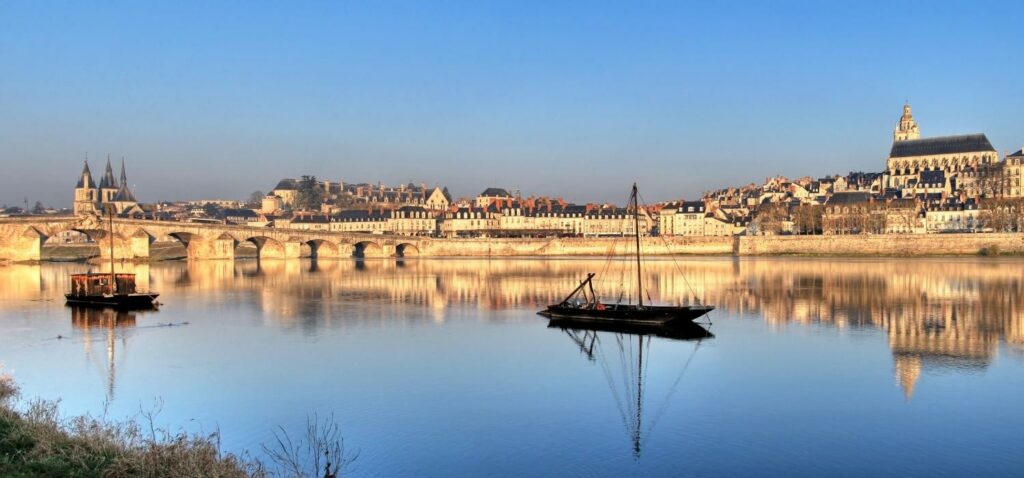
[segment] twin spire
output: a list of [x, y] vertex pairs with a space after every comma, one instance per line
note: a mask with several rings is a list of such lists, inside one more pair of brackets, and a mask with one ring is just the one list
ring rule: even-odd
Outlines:
[[106, 190], [113, 190], [117, 191], [112, 195], [112, 201], [121, 201], [136, 202], [135, 198], [128, 185], [124, 158], [122, 156], [122, 161], [119, 182], [114, 176], [112, 166], [109, 155], [108, 156], [104, 174], [98, 186], [93, 180], [88, 163], [88, 159], [85, 160], [83, 171], [76, 188], [82, 188]]

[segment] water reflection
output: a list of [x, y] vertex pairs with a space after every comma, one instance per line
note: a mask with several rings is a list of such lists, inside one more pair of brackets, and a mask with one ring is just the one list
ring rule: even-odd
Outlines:
[[[865, 328], [885, 331], [894, 363], [893, 370], [909, 401], [923, 369], [969, 372], [987, 368], [1003, 343], [1018, 356], [1024, 348], [1024, 278], [1020, 260], [942, 259], [874, 260], [774, 258], [759, 259], [707, 258], [679, 261], [649, 261], [644, 268], [645, 280], [655, 301], [686, 304], [696, 300], [719, 307], [715, 314], [759, 318], [774, 328], [791, 323], [839, 328]], [[272, 325], [314, 332], [323, 328], [344, 327], [354, 321], [385, 324], [406, 320], [448, 321], [449, 309], [536, 310], [560, 299], [563, 292], [573, 288], [582, 274], [603, 268], [605, 260], [410, 260], [401, 261], [313, 261], [305, 260], [176, 262], [118, 266], [137, 276], [141, 285], [164, 292], [165, 303], [184, 295], [255, 302], [261, 309], [260, 317]], [[37, 309], [39, 301], [61, 302], [71, 272], [85, 272], [90, 266], [83, 264], [49, 264], [0, 266], [0, 307], [7, 309]], [[430, 309], [431, 313], [408, 318], [395, 312], [395, 304]], [[131, 321], [93, 318], [91, 323], [119, 324]], [[595, 287], [615, 288], [613, 277]], [[509, 320], [507, 315], [482, 314], [487, 317]], [[540, 320], [523, 313], [518, 320]]]
[[[69, 307], [74, 335], [73, 339], [80, 339], [83, 345], [85, 357], [88, 362], [94, 364], [100, 375], [104, 378], [106, 385], [106, 403], [113, 402], [116, 387], [119, 341], [121, 352], [121, 360], [124, 361], [124, 351], [127, 347], [126, 329], [133, 329], [136, 324], [136, 312], [103, 308], [81, 307]], [[97, 352], [95, 342], [102, 342], [101, 350]]]
[[[658, 327], [647, 333], [630, 333], [628, 328], [605, 327], [562, 327], [557, 320], [551, 320], [548, 327], [563, 331], [589, 361], [599, 364], [630, 441], [634, 458], [639, 459], [645, 439], [665, 412], [699, 348], [701, 340], [712, 338], [712, 334], [699, 325], [691, 323], [682, 325]], [[653, 416], [643, 409], [650, 399], [646, 383], [647, 373], [651, 362], [650, 358], [651, 342], [656, 337], [677, 341], [697, 341], [686, 361], [679, 366], [678, 374], [666, 392]]]

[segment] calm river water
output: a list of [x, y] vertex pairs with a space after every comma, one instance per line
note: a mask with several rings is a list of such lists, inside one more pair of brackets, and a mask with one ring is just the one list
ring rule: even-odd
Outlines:
[[[909, 474], [1012, 475], [1024, 470], [1024, 261], [1013, 259], [737, 259], [727, 257], [653, 261], [646, 265], [645, 280], [653, 299], [671, 303], [696, 298], [718, 307], [707, 327], [714, 337], [699, 339], [631, 336], [551, 328], [534, 312], [570, 291], [585, 272], [604, 270], [604, 260], [519, 260], [295, 261], [171, 262], [133, 267], [141, 282], [162, 293], [158, 312], [128, 314], [76, 311], [62, 305], [69, 273], [88, 270], [84, 263], [0, 266], [0, 358], [29, 396], [60, 400], [66, 414], [93, 413], [123, 419], [162, 401], [159, 423], [195, 431], [220, 429], [226, 449], [258, 453], [278, 425], [298, 434], [310, 414], [333, 414], [343, 430], [346, 445], [362, 452], [352, 468], [352, 476], [603, 476]], [[625, 276], [609, 273], [601, 286], [617, 291]]]

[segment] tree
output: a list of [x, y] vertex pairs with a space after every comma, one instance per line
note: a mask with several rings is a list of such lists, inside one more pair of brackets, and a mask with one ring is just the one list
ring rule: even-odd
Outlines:
[[803, 204], [794, 208], [793, 215], [794, 228], [796, 233], [801, 234], [817, 234], [822, 232], [823, 226], [823, 206], [807, 204]]
[[984, 197], [998, 197], [1002, 195], [1005, 181], [1004, 168], [1002, 163], [991, 163], [978, 166], [976, 185], [978, 194]]
[[218, 219], [223, 218], [224, 212], [222, 207], [214, 203], [206, 203], [203, 207], [204, 214], [208, 217]]
[[41, 201], [36, 201], [33, 208], [33, 213], [36, 214], [41, 214], [45, 213], [45, 207]]
[[300, 210], [313, 211], [319, 211], [323, 203], [323, 192], [319, 182], [315, 176], [303, 175], [298, 185], [296, 197], [296, 208]]
[[767, 235], [775, 235], [780, 234], [783, 230], [787, 215], [786, 207], [781, 204], [766, 204], [759, 207], [757, 216], [755, 229], [758, 234]]
[[261, 190], [257, 190], [252, 192], [250, 196], [248, 201], [247, 206], [251, 208], [257, 208], [261, 207], [262, 203], [262, 199], [263, 199], [265, 195]]

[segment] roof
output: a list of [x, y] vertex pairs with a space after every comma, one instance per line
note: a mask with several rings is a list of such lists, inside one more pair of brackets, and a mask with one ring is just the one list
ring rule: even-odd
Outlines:
[[224, 209], [223, 213], [225, 217], [236, 217], [255, 218], [259, 216], [254, 210], [250, 209]]
[[1024, 147], [1016, 152], [1008, 156], [1015, 157], [1020, 157], [1024, 156]]
[[486, 188], [479, 196], [486, 197], [513, 197], [507, 190], [500, 188]]
[[348, 210], [344, 211], [341, 211], [334, 216], [335, 220], [342, 222], [361, 221], [382, 221], [387, 219], [385, 215], [379, 210], [370, 211], [364, 210]]
[[838, 204], [850, 204], [861, 203], [869, 201], [872, 196], [866, 192], [854, 191], [856, 192], [843, 192], [835, 193], [828, 199], [827, 204], [831, 205]]
[[112, 200], [116, 202], [137, 202], [132, 192], [126, 185], [122, 184], [120, 188], [117, 191]]
[[292, 223], [307, 224], [324, 224], [328, 222], [327, 216], [321, 215], [301, 215], [293, 218]]
[[80, 176], [76, 188], [89, 188], [91, 189], [96, 187], [95, 183], [93, 180], [87, 161], [86, 161], [81, 175]]
[[119, 187], [118, 183], [115, 179], [113, 174], [112, 167], [108, 156], [105, 172], [100, 181], [99, 187], [107, 189], [115, 189]]
[[889, 155], [891, 158], [963, 153], [972, 152], [994, 152], [995, 150], [984, 134], [967, 134], [969, 135], [947, 136], [894, 142]]
[[293, 179], [283, 179], [275, 186], [274, 190], [298, 190], [297, 184], [297, 180]]

